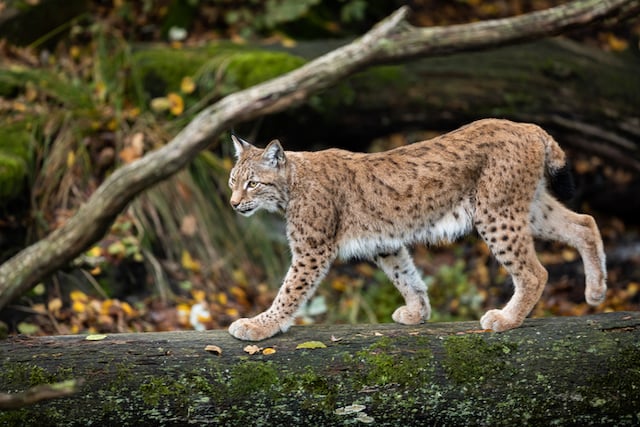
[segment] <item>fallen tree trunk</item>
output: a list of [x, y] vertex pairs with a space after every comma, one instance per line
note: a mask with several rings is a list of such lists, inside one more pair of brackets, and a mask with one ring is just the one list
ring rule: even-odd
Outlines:
[[[564, 39], [549, 39], [541, 41], [479, 52], [470, 52], [442, 57], [422, 59], [405, 64], [374, 67], [352, 76], [316, 97], [313, 102], [262, 121], [260, 126], [262, 141], [281, 136], [287, 146], [308, 149], [310, 144], [322, 144], [360, 150], [366, 149], [365, 144], [381, 135], [408, 129], [448, 131], [472, 121], [488, 117], [497, 117], [539, 124], [553, 135], [564, 147], [599, 156], [614, 164], [640, 172], [640, 96], [640, 59], [632, 56], [605, 52]], [[313, 47], [302, 44], [287, 51], [296, 54], [304, 54], [306, 48], [315, 51]]]
[[419, 326], [379, 325], [293, 327], [289, 333], [258, 343], [264, 350], [252, 355], [243, 350], [246, 344], [230, 337], [226, 331], [157, 333], [111, 335], [92, 342], [81, 336], [30, 338], [16, 337], [0, 344], [3, 366], [0, 376], [0, 390], [18, 392], [38, 382], [78, 378], [86, 381], [79, 394], [15, 411], [0, 413], [0, 425], [184, 425], [188, 423], [203, 425], [343, 425], [356, 420], [380, 425], [638, 425], [640, 401], [640, 312], [623, 312], [571, 318], [528, 319], [520, 329], [498, 334], [478, 331], [478, 322], [427, 324]]
[[406, 7], [400, 9], [353, 43], [322, 56], [283, 76], [228, 96], [204, 110], [167, 145], [117, 170], [109, 176], [72, 218], [45, 238], [23, 250], [0, 266], [0, 309], [42, 279], [71, 261], [91, 244], [100, 239], [117, 216], [137, 194], [180, 170], [224, 130], [235, 124], [299, 105], [313, 94], [334, 84], [355, 72], [375, 64], [398, 62], [421, 56], [433, 55], [499, 46], [554, 35], [573, 27], [612, 17], [626, 17], [640, 10], [640, 0], [584, 0], [571, 2], [557, 7], [512, 18], [445, 27], [421, 28], [411, 27], [405, 19], [409, 11]]

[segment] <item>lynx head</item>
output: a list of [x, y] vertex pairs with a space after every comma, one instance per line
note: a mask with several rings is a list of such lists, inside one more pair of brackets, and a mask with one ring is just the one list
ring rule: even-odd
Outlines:
[[286, 181], [285, 169], [286, 165], [285, 153], [279, 141], [275, 140], [271, 141], [265, 149], [258, 148], [232, 134], [232, 140], [235, 147], [237, 161], [230, 173], [229, 184], [232, 191], [230, 203], [234, 210], [245, 216], [249, 216], [261, 208], [274, 212], [284, 210], [287, 202]]

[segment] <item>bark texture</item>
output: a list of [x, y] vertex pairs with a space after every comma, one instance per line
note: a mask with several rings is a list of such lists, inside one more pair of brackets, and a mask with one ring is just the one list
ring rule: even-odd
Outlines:
[[[79, 336], [28, 338], [15, 337], [0, 344], [3, 365], [0, 374], [0, 391], [19, 392], [41, 382], [56, 382], [74, 378], [84, 382], [78, 394], [13, 411], [0, 412], [0, 425], [80, 426], [91, 425], [257, 425], [342, 425], [366, 421], [378, 425], [463, 425], [474, 426], [561, 425], [565, 426], [636, 425], [640, 422], [640, 369], [640, 312], [621, 312], [573, 318], [528, 319], [521, 328], [500, 334], [477, 330], [478, 322], [428, 324], [412, 327], [393, 325], [293, 327], [290, 332], [256, 344], [264, 350], [252, 355], [243, 350], [247, 344], [231, 338], [226, 331], [157, 333], [111, 335], [94, 342]], [[217, 346], [214, 352], [205, 351], [206, 346]], [[265, 348], [276, 350], [271, 355]]]
[[349, 75], [373, 64], [397, 62], [417, 57], [492, 47], [557, 34], [569, 28], [616, 16], [627, 16], [640, 10], [640, 0], [580, 0], [547, 10], [511, 18], [447, 27], [419, 28], [412, 27], [404, 20], [409, 11], [406, 7], [400, 9], [356, 41], [322, 56], [283, 76], [228, 96], [204, 110], [167, 145], [116, 171], [105, 181], [71, 219], [44, 239], [20, 252], [0, 266], [0, 309], [47, 275], [63, 266], [104, 235], [113, 220], [133, 198], [143, 190], [175, 173], [183, 167], [219, 133], [237, 123], [280, 111], [303, 102], [311, 95], [334, 84]]

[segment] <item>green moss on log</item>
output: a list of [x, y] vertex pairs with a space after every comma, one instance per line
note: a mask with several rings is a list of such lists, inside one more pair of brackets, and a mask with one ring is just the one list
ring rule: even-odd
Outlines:
[[[0, 413], [0, 425], [138, 425], [142, 422], [160, 425], [208, 424], [217, 425], [342, 425], [372, 420], [377, 425], [614, 425], [637, 425], [640, 420], [640, 339], [640, 316], [614, 314], [591, 323], [587, 320], [527, 321], [524, 328], [499, 334], [472, 333], [475, 323], [456, 328], [435, 324], [407, 328], [376, 324], [375, 334], [364, 326], [297, 328], [264, 344], [278, 349], [274, 355], [248, 355], [241, 350], [246, 344], [230, 339], [225, 332], [186, 333], [170, 335], [153, 334], [153, 338], [115, 337], [93, 345], [68, 339], [57, 346], [51, 338], [40, 346], [32, 342], [27, 346], [28, 354], [19, 356], [15, 348], [5, 353], [0, 380], [0, 390], [19, 391], [46, 379], [59, 380], [70, 375], [86, 379], [85, 390], [77, 395], [19, 411]], [[296, 344], [315, 338], [328, 344], [326, 349], [296, 350]], [[202, 349], [213, 341], [224, 350], [221, 356], [210, 355]], [[363, 408], [364, 417], [340, 408]], [[614, 317], [618, 319], [614, 328], [605, 320]], [[333, 342], [328, 338], [334, 334], [342, 339]], [[73, 346], [77, 346], [78, 354], [72, 357]], [[59, 371], [73, 365], [73, 371]]]
[[26, 124], [22, 123], [7, 125], [0, 124], [0, 205], [10, 200], [23, 192], [28, 174], [31, 155], [31, 136]]
[[218, 43], [197, 49], [174, 49], [160, 48], [148, 49], [136, 52], [133, 57], [136, 81], [141, 82], [147, 96], [153, 97], [163, 95], [170, 92], [179, 92], [182, 79], [187, 76], [197, 78], [200, 96], [212, 91], [220, 96], [255, 85], [290, 71], [304, 64], [305, 60], [297, 56], [282, 52], [265, 51], [227, 43]]

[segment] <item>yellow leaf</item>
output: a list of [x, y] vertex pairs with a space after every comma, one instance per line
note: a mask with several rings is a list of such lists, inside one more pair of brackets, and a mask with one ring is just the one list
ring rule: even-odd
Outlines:
[[184, 110], [184, 103], [183, 99], [179, 94], [175, 93], [169, 93], [167, 97], [169, 101], [170, 105], [169, 112], [174, 115], [178, 116], [182, 114]]
[[203, 290], [192, 290], [191, 293], [193, 297], [196, 302], [201, 302], [205, 300], [206, 294]]
[[94, 335], [90, 335], [86, 336], [85, 340], [90, 341], [96, 341], [103, 340], [108, 337], [106, 336], [108, 335], [100, 334], [92, 334]]
[[241, 285], [245, 285], [249, 283], [246, 276], [243, 270], [239, 269], [236, 269], [232, 271], [232, 278], [234, 282]]
[[89, 298], [88, 297], [84, 292], [78, 290], [74, 290], [70, 292], [70, 299], [73, 301], [87, 302]]
[[194, 80], [190, 77], [186, 76], [181, 80], [180, 91], [185, 94], [189, 94], [193, 93], [196, 87]]
[[628, 47], [628, 43], [626, 40], [622, 39], [611, 33], [607, 33], [607, 42], [612, 51], [618, 52], [626, 50]]
[[226, 294], [227, 293], [221, 292], [219, 294], [218, 292], [217, 299], [218, 303], [223, 306], [226, 306], [228, 302], [228, 298]]
[[286, 36], [281, 39], [281, 43], [283, 47], [290, 48], [297, 46], [295, 45], [297, 44], [295, 40]]
[[269, 348], [265, 348], [262, 352], [263, 355], [271, 355], [277, 352], [276, 351], [274, 348], [268, 347]]
[[236, 299], [241, 300], [245, 300], [247, 297], [246, 292], [241, 287], [237, 286], [234, 286], [229, 289], [229, 291]]
[[319, 341], [307, 341], [296, 346], [296, 349], [313, 349], [326, 348], [327, 346], [323, 343]]
[[76, 301], [74, 301], [72, 305], [72, 310], [77, 313], [84, 313], [86, 310], [86, 304], [78, 300]]
[[127, 317], [132, 317], [136, 314], [134, 309], [131, 307], [129, 303], [125, 302], [121, 302], [120, 307]]
[[109, 299], [102, 302], [100, 308], [100, 313], [104, 315], [108, 315], [113, 305], [113, 300]]
[[230, 317], [235, 318], [237, 318], [239, 315], [239, 311], [235, 308], [228, 308], [225, 310], [225, 314]]
[[183, 268], [192, 272], [198, 273], [201, 269], [201, 265], [199, 261], [193, 259], [191, 255], [187, 250], [183, 250], [181, 258], [181, 264]]
[[87, 251], [86, 255], [90, 257], [98, 257], [102, 255], [102, 248], [99, 246], [94, 246], [88, 251]]
[[73, 151], [69, 151], [67, 155], [67, 168], [72, 168], [75, 163], [75, 154]]
[[98, 266], [97, 266], [90, 270], [90, 274], [93, 276], [99, 276], [97, 275], [101, 274], [101, 268]]
[[182, 303], [184, 304], [178, 304], [176, 308], [179, 325], [180, 323], [183, 327], [189, 324], [189, 318], [191, 310], [191, 307], [187, 304]]

